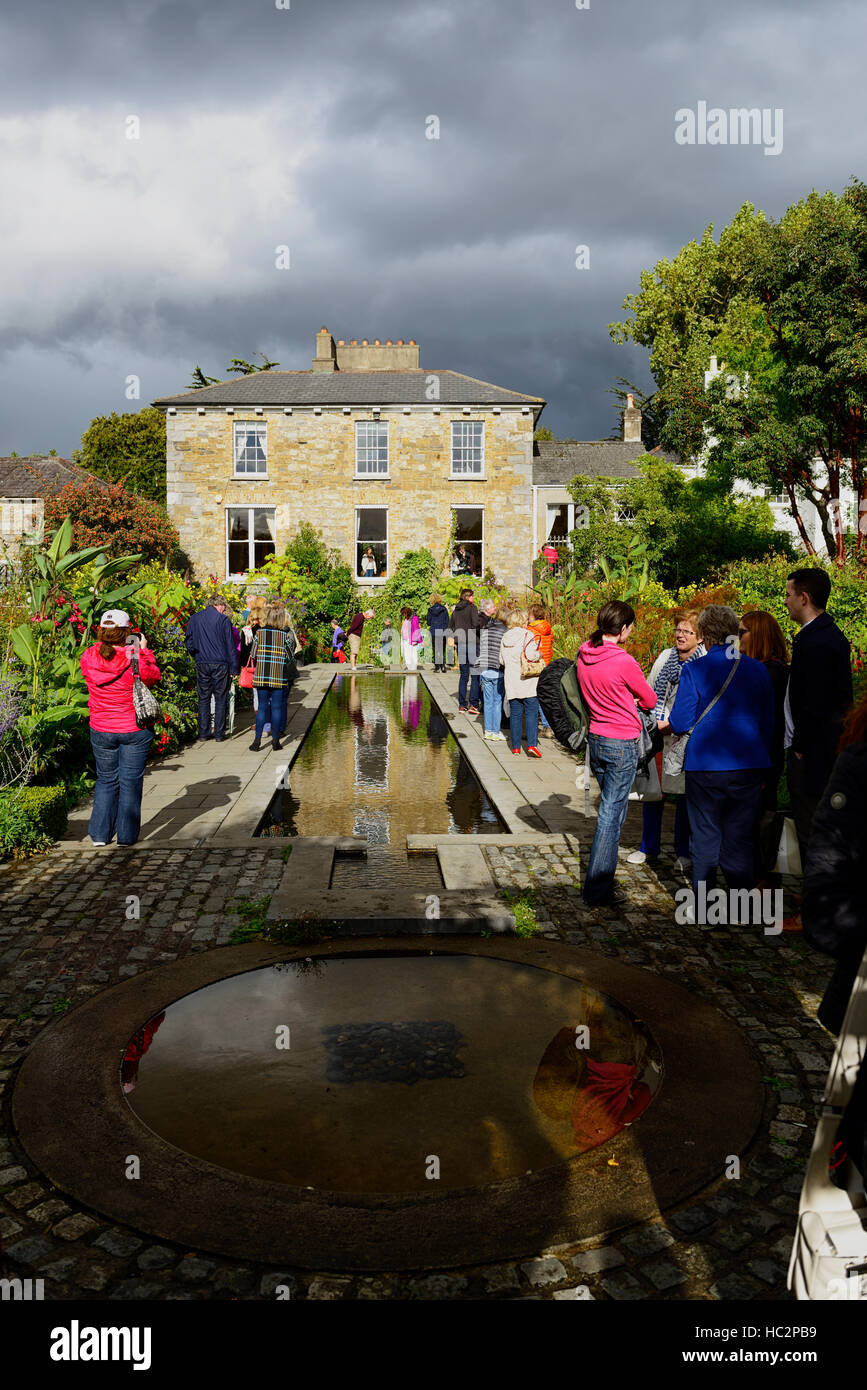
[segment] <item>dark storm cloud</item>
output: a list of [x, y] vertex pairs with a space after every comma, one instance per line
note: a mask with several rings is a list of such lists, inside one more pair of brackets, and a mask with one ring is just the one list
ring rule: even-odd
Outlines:
[[[549, 399], [544, 422], [560, 433], [590, 438], [608, 433], [615, 421], [606, 390], [620, 374], [648, 383], [645, 353], [613, 346], [606, 331], [643, 269], [751, 201], [776, 216], [813, 186], [842, 190], [860, 158], [859, 53], [866, 25], [860, 9], [847, 3], [713, 3], [594, 0], [585, 12], [567, 0], [418, 0], [292, 0], [289, 11], [264, 2], [57, 4], [50, 2], [0, 19], [5, 68], [0, 89], [0, 145], [13, 209], [2, 234], [17, 274], [0, 299], [0, 347], [8, 390], [0, 450], [22, 446], [38, 395], [41, 418], [58, 448], [68, 453], [93, 414], [127, 407], [117, 396], [126, 372], [142, 371], [142, 400], [182, 388], [195, 361], [217, 376], [232, 355], [266, 351], [287, 367], [309, 366], [314, 333], [323, 322], [339, 337], [416, 337], [424, 366], [449, 367]], [[701, 100], [713, 105], [785, 109], [784, 153], [770, 158], [758, 147], [681, 147], [674, 140], [675, 111]], [[124, 142], [123, 121], [132, 113], [142, 120], [141, 142]], [[275, 247], [291, 245], [292, 269], [274, 270]], [[575, 269], [576, 244], [590, 245], [590, 270]], [[425, 118], [439, 117], [440, 140], [425, 140]]]

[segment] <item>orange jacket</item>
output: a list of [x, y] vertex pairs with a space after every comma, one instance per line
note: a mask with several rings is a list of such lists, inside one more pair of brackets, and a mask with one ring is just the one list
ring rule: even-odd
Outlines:
[[546, 620], [542, 619], [527, 623], [529, 630], [535, 634], [538, 639], [544, 661], [546, 665], [551, 662], [553, 654], [553, 641], [551, 624]]

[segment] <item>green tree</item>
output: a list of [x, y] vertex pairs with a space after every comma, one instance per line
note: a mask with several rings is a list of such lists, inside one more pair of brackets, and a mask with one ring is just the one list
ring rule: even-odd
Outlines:
[[256, 353], [254, 355], [263, 357], [263, 363], [260, 367], [244, 359], [234, 358], [226, 370], [230, 372], [236, 372], [245, 375], [254, 374], [260, 371], [267, 371], [280, 366], [279, 362], [269, 360], [265, 354], [261, 353]]
[[191, 380], [186, 390], [198, 390], [213, 384], [220, 384], [220, 379], [207, 376], [197, 363], [193, 370]]
[[788, 537], [775, 530], [770, 506], [761, 498], [740, 498], [719, 482], [708, 478], [688, 479], [679, 467], [667, 461], [647, 456], [637, 462], [639, 476], [624, 482], [578, 476], [568, 487], [580, 510], [581, 523], [571, 534], [574, 567], [585, 572], [608, 568], [612, 574], [635, 574], [637, 560], [646, 561], [649, 574], [668, 589], [703, 582], [712, 572], [735, 560], [757, 559], [769, 553], [789, 553]]
[[[736, 478], [786, 494], [806, 550], [814, 551], [800, 512], [805, 498], [812, 501], [821, 515], [827, 549], [839, 564], [845, 560], [845, 521], [840, 508], [841, 485], [849, 482], [855, 490], [859, 519], [867, 513], [865, 388], [867, 383], [867, 188], [855, 179], [842, 195], [812, 193], [774, 222], [745, 203], [716, 243], [710, 226], [701, 239], [641, 274], [641, 291], [624, 301], [631, 318], [609, 326], [615, 342], [635, 341], [650, 348], [650, 361], [663, 417], [661, 443], [687, 457], [707, 452], [709, 474], [724, 484]], [[706, 392], [703, 378], [713, 355], [726, 365]], [[866, 526], [857, 526], [853, 540], [860, 551]]]
[[122, 483], [126, 491], [165, 505], [166, 498], [166, 426], [164, 413], [156, 407], [147, 407], [137, 412], [98, 417], [91, 421], [81, 440], [81, 447], [73, 453], [73, 461], [89, 472], [112, 483]]

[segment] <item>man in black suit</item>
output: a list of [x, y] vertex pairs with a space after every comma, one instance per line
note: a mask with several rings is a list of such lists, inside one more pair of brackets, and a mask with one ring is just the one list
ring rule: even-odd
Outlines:
[[832, 584], [825, 569], [807, 568], [794, 571], [787, 579], [785, 602], [790, 616], [801, 628], [793, 640], [791, 666], [785, 706], [788, 785], [803, 866], [806, 862], [806, 854], [812, 820], [834, 765], [845, 716], [853, 702], [850, 643], [825, 610]]

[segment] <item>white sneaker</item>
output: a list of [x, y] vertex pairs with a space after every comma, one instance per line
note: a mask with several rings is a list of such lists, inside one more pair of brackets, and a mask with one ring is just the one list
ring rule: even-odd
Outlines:
[[675, 859], [674, 866], [677, 870], [685, 871], [691, 869], [693, 861], [689, 856], [680, 856]]
[[97, 847], [106, 847], [107, 842], [98, 841], [92, 840], [92, 844]]
[[647, 855], [641, 851], [635, 851], [627, 856], [627, 862], [631, 864], [645, 864]]
[[494, 735], [496, 740], [501, 741], [507, 741], [506, 736], [503, 732], [499, 732]]

